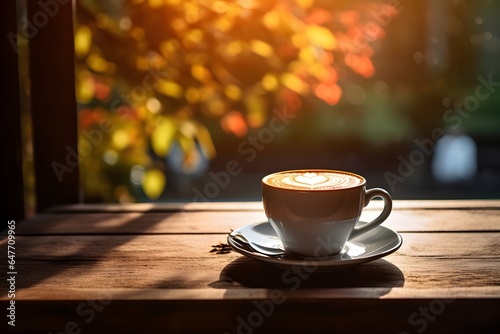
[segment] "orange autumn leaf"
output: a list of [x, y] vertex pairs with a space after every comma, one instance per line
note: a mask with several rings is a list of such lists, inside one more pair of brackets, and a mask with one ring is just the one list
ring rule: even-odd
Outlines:
[[369, 57], [361, 55], [350, 54], [345, 57], [345, 63], [350, 67], [356, 72], [361, 75], [365, 77], [370, 77], [374, 75], [375, 70], [371, 61]]
[[342, 94], [342, 90], [341, 89], [338, 85], [335, 84], [331, 85], [322, 83], [318, 85], [317, 85], [315, 89], [314, 90], [314, 94], [319, 98], [327, 103], [331, 105], [334, 105], [338, 103]]
[[91, 109], [87, 108], [85, 108], [79, 111], [79, 126], [83, 128], [89, 128], [93, 126], [99, 125], [99, 124], [106, 116], [105, 111], [100, 108], [95, 108]]
[[347, 11], [345, 12], [340, 14], [340, 22], [344, 25], [348, 27], [352, 27], [356, 25], [359, 21], [360, 20], [360, 16], [359, 13], [353, 10], [349, 11]]
[[326, 84], [335, 84], [338, 80], [338, 76], [337, 72], [335, 68], [329, 67], [320, 72], [317, 76], [321, 83]]
[[95, 97], [100, 100], [102, 101], [107, 99], [109, 96], [111, 91], [111, 87], [105, 83], [101, 82], [102, 81], [95, 80], [94, 83]]
[[243, 116], [240, 112], [236, 111], [231, 111], [223, 116], [221, 120], [221, 126], [223, 130], [229, 133], [233, 133], [235, 135], [239, 137], [243, 137], [247, 132], [248, 127]]
[[312, 11], [309, 15], [309, 16], [304, 19], [304, 23], [309, 24], [322, 24], [332, 19], [332, 13], [326, 10], [321, 8], [319, 8], [312, 10]]

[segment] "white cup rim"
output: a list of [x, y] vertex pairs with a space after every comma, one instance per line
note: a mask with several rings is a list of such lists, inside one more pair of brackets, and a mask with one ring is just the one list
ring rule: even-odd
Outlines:
[[[276, 189], [285, 191], [298, 192], [321, 192], [344, 191], [357, 188], [366, 186], [366, 179], [362, 176], [358, 174], [352, 172], [340, 170], [324, 169], [319, 169], [313, 168], [311, 169], [307, 168], [302, 169], [286, 170], [272, 173], [267, 175], [262, 178], [262, 185], [268, 187]], [[302, 173], [305, 172], [323, 172], [349, 175], [358, 178], [362, 181], [360, 184], [343, 188], [317, 189], [294, 189], [282, 187], [277, 186], [266, 183], [266, 179], [270, 177], [278, 174], [295, 173]]]

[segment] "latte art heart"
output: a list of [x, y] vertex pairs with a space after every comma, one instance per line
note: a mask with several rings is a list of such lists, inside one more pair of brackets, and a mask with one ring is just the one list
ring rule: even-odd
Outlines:
[[313, 186], [326, 182], [330, 179], [329, 178], [323, 175], [319, 175], [315, 173], [306, 173], [303, 175], [299, 175], [293, 178], [293, 182]]
[[278, 173], [270, 175], [264, 179], [264, 182], [270, 185], [282, 188], [301, 190], [323, 190], [348, 188], [357, 186], [363, 183], [362, 179], [353, 175], [349, 174], [321, 171], [315, 172], [309, 171], [311, 172], [290, 172]]

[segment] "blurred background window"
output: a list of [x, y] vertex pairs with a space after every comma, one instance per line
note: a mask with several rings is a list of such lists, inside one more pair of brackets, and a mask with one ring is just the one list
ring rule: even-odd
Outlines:
[[[349, 170], [366, 176], [369, 187], [384, 187], [397, 199], [476, 198], [499, 198], [500, 191], [500, 2], [487, 0], [355, 0], [131, 0], [111, 1], [77, 0], [75, 15], [75, 86], [78, 103], [80, 171], [85, 202], [110, 202], [260, 200], [260, 178], [274, 171], [299, 168], [324, 168]], [[25, 112], [23, 122], [25, 129], [26, 171], [30, 164], [29, 114]], [[20, 70], [28, 100], [27, 71]], [[29, 189], [34, 181], [25, 177]]]

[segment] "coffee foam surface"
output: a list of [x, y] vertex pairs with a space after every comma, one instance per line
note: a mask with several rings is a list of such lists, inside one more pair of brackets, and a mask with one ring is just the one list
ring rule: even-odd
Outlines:
[[317, 190], [340, 189], [354, 187], [363, 184], [363, 179], [360, 178], [353, 175], [341, 173], [317, 171], [319, 172], [296, 172], [278, 173], [270, 175], [264, 178], [264, 182], [269, 185], [281, 188], [300, 190]]

